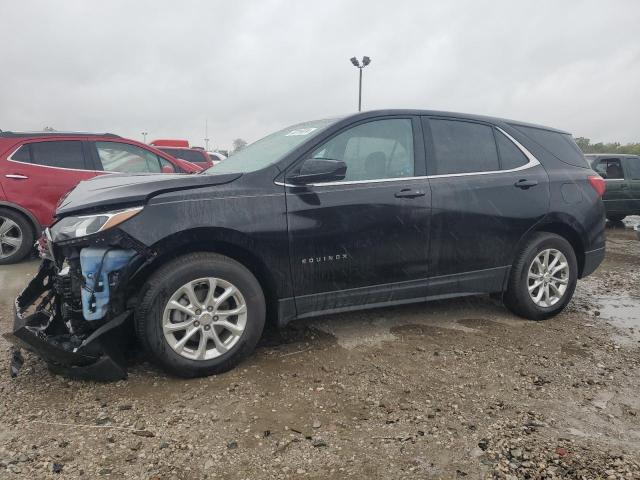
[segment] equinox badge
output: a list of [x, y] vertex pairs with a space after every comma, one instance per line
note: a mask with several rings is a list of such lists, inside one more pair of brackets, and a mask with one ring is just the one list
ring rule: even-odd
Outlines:
[[303, 258], [301, 261], [302, 264], [320, 263], [327, 262], [331, 261], [344, 260], [348, 258], [348, 254], [338, 254], [336, 255], [330, 255], [326, 256], [316, 257]]

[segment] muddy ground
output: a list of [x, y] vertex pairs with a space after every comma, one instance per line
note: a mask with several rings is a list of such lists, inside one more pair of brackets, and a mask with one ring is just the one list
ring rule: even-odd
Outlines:
[[[232, 372], [214, 377], [187, 381], [169, 377], [143, 360], [132, 366], [128, 380], [110, 384], [71, 381], [50, 374], [42, 362], [29, 354], [19, 378], [8, 378], [8, 343], [0, 339], [0, 478], [227, 478], [236, 479], [273, 478], [640, 478], [640, 243], [629, 228], [608, 229], [607, 258], [596, 274], [580, 282], [571, 306], [557, 318], [543, 322], [524, 321], [511, 315], [499, 303], [487, 298], [453, 300], [331, 316], [295, 323], [280, 333], [268, 332], [254, 355]], [[36, 270], [36, 260], [17, 265], [0, 267], [0, 331], [10, 329], [12, 298]]]

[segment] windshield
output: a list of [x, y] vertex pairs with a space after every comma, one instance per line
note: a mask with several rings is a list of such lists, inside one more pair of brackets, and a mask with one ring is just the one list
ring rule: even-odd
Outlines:
[[286, 128], [265, 137], [232, 154], [225, 160], [217, 165], [206, 170], [202, 173], [212, 174], [227, 173], [245, 173], [259, 170], [278, 161], [304, 142], [315, 136], [338, 119], [326, 119], [297, 124]]

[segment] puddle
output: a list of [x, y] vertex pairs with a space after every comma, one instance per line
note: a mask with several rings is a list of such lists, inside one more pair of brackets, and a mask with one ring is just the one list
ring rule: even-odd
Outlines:
[[[351, 349], [362, 346], [374, 346], [390, 341], [398, 340], [398, 329], [409, 325], [454, 330], [462, 333], [477, 334], [481, 332], [477, 327], [488, 327], [488, 321], [495, 325], [503, 311], [500, 307], [496, 307], [488, 298], [478, 297], [476, 298], [436, 301], [389, 308], [332, 315], [312, 320], [308, 325], [315, 329], [329, 334], [336, 338], [338, 345], [347, 349]], [[477, 314], [482, 314], [482, 321], [472, 316]]]
[[599, 305], [600, 316], [614, 326], [622, 330], [625, 334], [618, 338], [628, 344], [630, 339], [632, 343], [640, 343], [640, 298], [636, 298], [628, 296], [609, 296], [596, 298]]
[[640, 225], [640, 216], [634, 215], [632, 216], [628, 216], [623, 219], [623, 222], [627, 228], [634, 228], [635, 226]]

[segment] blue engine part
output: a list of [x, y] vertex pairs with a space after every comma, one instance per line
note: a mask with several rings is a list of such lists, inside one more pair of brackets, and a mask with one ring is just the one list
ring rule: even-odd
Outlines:
[[107, 312], [110, 297], [109, 282], [109, 274], [126, 266], [136, 252], [132, 250], [101, 248], [88, 247], [82, 249], [80, 253], [80, 262], [84, 283], [81, 293], [84, 318], [88, 321], [101, 320]]

